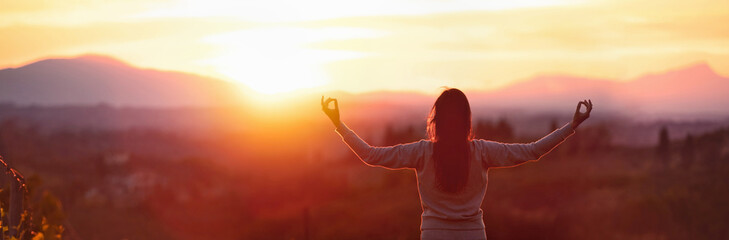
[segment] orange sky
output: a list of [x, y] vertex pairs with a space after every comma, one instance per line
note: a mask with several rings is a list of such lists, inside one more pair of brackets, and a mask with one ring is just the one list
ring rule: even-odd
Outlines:
[[354, 2], [324, 0], [302, 1], [177, 1], [173, 0], [91, 1], [61, 1], [31, 0], [27, 1], [0, 1], [0, 68], [18, 66], [30, 61], [51, 56], [70, 56], [88, 53], [108, 54], [138, 66], [192, 72], [239, 82], [261, 92], [314, 91], [340, 90], [354, 92], [396, 90], [434, 92], [444, 85], [470, 89], [489, 89], [538, 74], [557, 73], [622, 80], [646, 73], [660, 71], [699, 61], [707, 61], [720, 74], [729, 75], [729, 7], [729, 1], [564, 1], [560, 0], [532, 1], [419, 0], [415, 1], [375, 0]]

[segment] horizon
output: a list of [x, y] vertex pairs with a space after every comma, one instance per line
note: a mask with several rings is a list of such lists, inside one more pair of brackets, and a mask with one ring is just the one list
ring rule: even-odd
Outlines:
[[[665, 69], [640, 73], [633, 77], [624, 79], [598, 78], [587, 76], [556, 72], [552, 73], [539, 73], [519, 79], [512, 79], [506, 84], [497, 87], [484, 89], [467, 89], [463, 91], [472, 92], [490, 92], [499, 90], [533, 80], [543, 78], [558, 77], [582, 79], [589, 81], [604, 81], [621, 83], [625, 83], [635, 81], [641, 78], [694, 68], [706, 66], [713, 73], [721, 77], [729, 78], [729, 75], [724, 75], [716, 70], [708, 61], [700, 60], [681, 65], [671, 66]], [[221, 78], [211, 75], [207, 75], [195, 72], [170, 69], [162, 69], [149, 66], [145, 66], [126, 61], [115, 56], [96, 53], [83, 53], [83, 54], [63, 56], [62, 55], [41, 57], [19, 64], [10, 66], [0, 67], [1, 70], [22, 68], [32, 64], [48, 60], [72, 60], [86, 58], [91, 58], [109, 60], [117, 62], [136, 69], [145, 70], [151, 70], [163, 72], [173, 72], [194, 75], [206, 78], [238, 84], [238, 83], [225, 78]], [[262, 95], [277, 95], [293, 93], [297, 94], [302, 93], [309, 92], [315, 95], [324, 92], [334, 92], [349, 95], [363, 95], [383, 93], [392, 93], [413, 94], [433, 96], [437, 96], [442, 88], [460, 88], [456, 86], [448, 86], [445, 85], [432, 87], [435, 90], [425, 91], [402, 89], [380, 89], [368, 91], [351, 91], [336, 89], [329, 89], [325, 91], [315, 91], [312, 93], [311, 89], [298, 89], [287, 92], [273, 92], [269, 93], [263, 92]], [[244, 88], [249, 86], [241, 86]]]
[[[68, 106], [72, 105], [93, 106], [100, 104], [118, 107], [146, 107], [159, 108], [239, 106], [255, 113], [273, 116], [281, 115], [276, 111], [295, 111], [290, 117], [301, 117], [303, 110], [317, 112], [312, 102], [306, 100], [317, 99], [322, 95], [329, 97], [340, 97], [343, 103], [354, 102], [366, 108], [371, 104], [390, 103], [402, 108], [428, 105], [444, 86], [434, 87], [431, 92], [386, 89], [358, 92], [344, 90], [300, 89], [278, 93], [265, 93], [221, 79], [194, 73], [155, 69], [124, 61], [113, 56], [97, 54], [84, 54], [79, 56], [46, 58], [15, 68], [0, 69], [0, 81], [4, 82], [5, 88], [0, 90], [0, 101], [25, 106]], [[660, 72], [645, 73], [635, 78], [623, 81], [558, 74], [539, 75], [514, 81], [506, 85], [490, 89], [464, 89], [458, 86], [446, 86], [462, 89], [471, 99], [473, 107], [504, 111], [523, 111], [527, 113], [559, 112], [580, 99], [590, 98], [597, 102], [601, 112], [637, 116], [630, 119], [717, 119], [729, 115], [724, 106], [729, 99], [723, 94], [729, 87], [729, 77], [720, 75], [707, 62], [698, 62], [688, 65], [673, 67]]]

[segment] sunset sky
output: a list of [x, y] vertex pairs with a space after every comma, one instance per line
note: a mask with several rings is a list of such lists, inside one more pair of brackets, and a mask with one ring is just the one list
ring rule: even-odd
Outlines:
[[445, 85], [469, 89], [490, 89], [536, 75], [556, 73], [589, 77], [625, 80], [647, 73], [658, 72], [702, 61], [708, 63], [721, 75], [729, 75], [729, 1], [632, 1], [626, 0], [570, 1], [556, 0], [534, 1], [423, 0], [411, 1], [376, 0], [354, 2], [335, 0], [289, 1], [177, 1], [173, 0], [81, 1], [56, 1], [44, 0], [12, 1], [0, 0], [0, 68], [15, 67], [46, 57], [64, 57], [90, 53], [114, 56], [136, 66], [190, 72], [238, 82], [260, 92], [319, 91], [339, 90], [351, 92], [362, 92], [384, 90], [432, 92]]

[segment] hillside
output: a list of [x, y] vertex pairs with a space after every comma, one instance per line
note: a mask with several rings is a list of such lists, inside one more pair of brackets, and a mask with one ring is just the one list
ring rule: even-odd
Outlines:
[[[28, 105], [87, 105], [108, 104], [112, 106], [159, 107], [217, 106], [240, 102], [244, 91], [241, 86], [217, 79], [187, 73], [163, 71], [138, 68], [110, 57], [94, 55], [87, 55], [74, 58], [41, 60], [21, 67], [0, 70], [0, 102]], [[601, 113], [618, 113], [629, 116], [648, 117], [653, 119], [679, 116], [698, 119], [705, 117], [726, 116], [729, 112], [726, 107], [729, 100], [729, 78], [718, 75], [707, 63], [698, 63], [661, 72], [648, 74], [623, 81], [562, 75], [544, 75], [521, 80], [502, 88], [486, 91], [467, 91], [474, 109], [481, 109], [538, 113], [551, 112], [564, 112], [565, 108], [584, 98], [592, 99]], [[370, 115], [377, 111], [400, 107], [430, 106], [433, 97], [418, 93], [388, 92], [377, 92], [361, 94], [340, 93], [333, 96], [347, 98], [341, 102], [346, 106], [348, 101], [358, 106], [370, 106], [361, 114]], [[313, 93], [307, 93], [302, 96], [317, 95]]]
[[237, 101], [240, 96], [240, 88], [231, 83], [207, 77], [187, 73], [163, 71], [138, 68], [110, 57], [94, 55], [86, 55], [81, 57], [62, 59], [46, 59], [17, 68], [11, 68], [0, 70], [0, 102], [7, 102], [23, 105], [85, 105], [108, 104], [118, 106], [159, 107], [205, 106], [218, 105]]
[[727, 115], [729, 111], [726, 107], [729, 103], [729, 83], [729, 78], [718, 75], [707, 63], [698, 63], [659, 73], [648, 74], [637, 78], [624, 81], [586, 78], [556, 75], [534, 77], [493, 91], [471, 93], [471, 98], [481, 104], [492, 107], [524, 109], [534, 111], [541, 111], [560, 110], [566, 105], [572, 105], [579, 100], [586, 98], [591, 98], [601, 110], [626, 114], [647, 114], [653, 116], [670, 116]]

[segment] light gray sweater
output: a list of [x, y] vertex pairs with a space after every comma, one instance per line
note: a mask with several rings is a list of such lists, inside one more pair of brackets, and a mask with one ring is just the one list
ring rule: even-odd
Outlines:
[[421, 205], [423, 212], [421, 216], [421, 230], [430, 229], [448, 229], [471, 230], [484, 229], [483, 212], [480, 207], [484, 198], [488, 181], [488, 169], [495, 167], [511, 167], [530, 161], [537, 161], [575, 132], [570, 122], [539, 140], [528, 144], [509, 144], [479, 139], [471, 140], [471, 162], [467, 184], [463, 191], [454, 194], [441, 191], [436, 187], [434, 166], [432, 156], [433, 142], [426, 140], [386, 147], [374, 147], [369, 145], [343, 123], [336, 129], [344, 141], [359, 158], [368, 165], [383, 167], [389, 169], [412, 169], [416, 171]]

